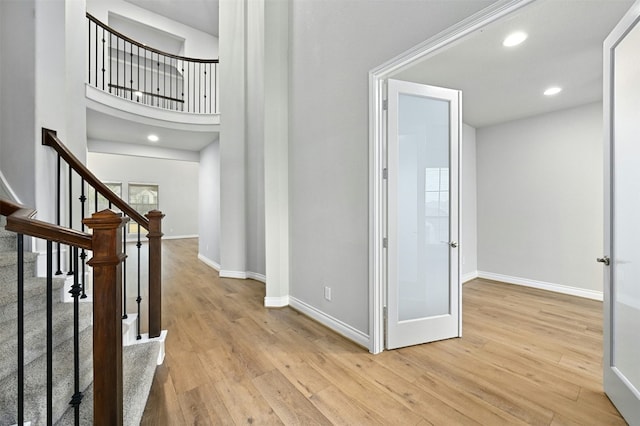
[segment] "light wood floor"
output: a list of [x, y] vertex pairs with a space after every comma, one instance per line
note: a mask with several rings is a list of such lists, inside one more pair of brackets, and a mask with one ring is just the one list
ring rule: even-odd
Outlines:
[[601, 303], [573, 297], [482, 280], [473, 281], [463, 286], [464, 338], [372, 354], [290, 308], [268, 310], [263, 307], [264, 285], [258, 282], [217, 278], [217, 273], [196, 259], [197, 240], [175, 240], [164, 242], [164, 273], [163, 322], [168, 331], [165, 363], [158, 368], [143, 420], [142, 425], [240, 424], [463, 425], [535, 424], [540, 425], [610, 425], [625, 424], [602, 390], [602, 332]]

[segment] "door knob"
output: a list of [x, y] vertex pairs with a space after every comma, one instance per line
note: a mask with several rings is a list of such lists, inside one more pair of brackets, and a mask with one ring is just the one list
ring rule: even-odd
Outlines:
[[596, 258], [597, 262], [604, 263], [606, 265], [610, 265], [610, 260], [608, 256], [605, 256], [601, 258]]
[[455, 248], [459, 247], [458, 246], [458, 243], [456, 241], [452, 241], [449, 243], [450, 247]]

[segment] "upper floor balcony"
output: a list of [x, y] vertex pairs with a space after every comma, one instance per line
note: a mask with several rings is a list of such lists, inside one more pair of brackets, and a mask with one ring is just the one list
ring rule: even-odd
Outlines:
[[191, 58], [168, 53], [139, 42], [119, 32], [87, 13], [88, 39], [88, 54], [86, 94], [90, 108], [112, 115], [123, 117], [123, 114], [132, 114], [154, 120], [187, 124], [210, 126], [219, 126], [218, 91], [219, 78], [218, 59]]

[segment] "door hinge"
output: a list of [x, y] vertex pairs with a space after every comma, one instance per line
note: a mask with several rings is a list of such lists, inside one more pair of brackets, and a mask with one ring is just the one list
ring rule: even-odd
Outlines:
[[382, 102], [382, 106], [383, 110], [388, 110], [388, 100], [384, 99]]
[[383, 248], [387, 248], [388, 246], [388, 240], [385, 236], [385, 238], [383, 238]]
[[388, 179], [388, 169], [386, 168], [384, 168], [382, 172], [383, 178], [384, 179]]

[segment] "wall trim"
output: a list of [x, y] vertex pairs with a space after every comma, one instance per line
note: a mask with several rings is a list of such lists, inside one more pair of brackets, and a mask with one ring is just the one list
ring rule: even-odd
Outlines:
[[466, 274], [463, 274], [461, 277], [461, 283], [463, 284], [479, 277], [478, 272], [477, 270]]
[[263, 274], [247, 271], [246, 274], [247, 278], [250, 279], [262, 282], [262, 283], [266, 283], [266, 276]]
[[511, 276], [483, 271], [478, 271], [478, 278], [497, 281], [534, 288], [585, 298], [594, 300], [603, 301], [603, 292], [601, 291], [591, 290], [559, 284], [540, 281], [524, 278]]
[[341, 321], [310, 305], [292, 296], [289, 296], [289, 306], [298, 311], [304, 314], [350, 340], [368, 349], [370, 344], [370, 339], [368, 335]]
[[268, 308], [279, 308], [287, 306], [289, 306], [290, 302], [290, 296], [286, 295], [288, 296], [276, 297], [265, 297], [264, 300], [264, 306]]
[[197, 238], [200, 236], [197, 234], [193, 234], [189, 235], [183, 235], [169, 236], [165, 235], [161, 238], [165, 240], [185, 239], [190, 239]]
[[22, 203], [16, 193], [12, 189], [2, 171], [0, 171], [0, 186], [2, 189], [11, 199], [10, 201], [12, 201], [18, 204], [22, 204]]
[[[240, 271], [235, 271], [221, 270], [221, 265], [217, 262], [213, 260], [208, 258], [202, 254], [198, 252], [198, 259], [204, 263], [208, 266], [219, 272], [219, 276], [223, 278], [250, 279], [266, 283], [266, 276], [263, 274], [247, 271], [246, 272]], [[288, 298], [286, 303], [283, 305], [272, 305], [275, 307], [288, 306]], [[265, 300], [265, 306], [271, 306], [266, 304], [266, 297]], [[280, 299], [278, 298], [268, 298], [271, 299]], [[188, 237], [180, 237], [183, 238], [190, 238]]]
[[219, 263], [213, 260], [208, 258], [200, 253], [199, 252], [197, 258], [208, 266], [219, 272], [221, 268]]
[[247, 272], [243, 271], [238, 271], [222, 270], [223, 269], [219, 270], [219, 276], [222, 278], [247, 279]]

